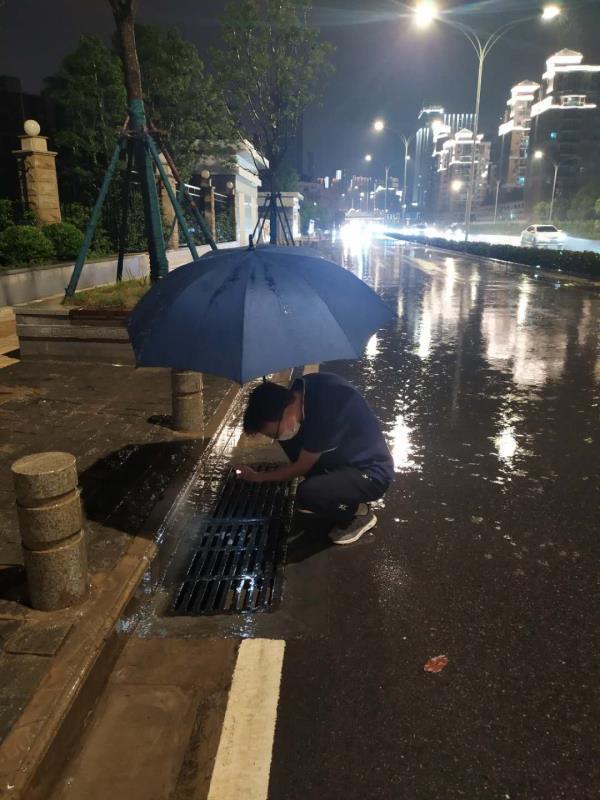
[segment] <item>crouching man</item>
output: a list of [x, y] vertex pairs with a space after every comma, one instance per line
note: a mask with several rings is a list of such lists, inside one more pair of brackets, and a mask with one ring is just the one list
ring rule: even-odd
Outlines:
[[265, 381], [251, 392], [244, 417], [244, 432], [251, 435], [259, 433], [278, 441], [291, 463], [261, 473], [246, 466], [239, 467], [240, 478], [251, 482], [283, 481], [304, 476], [296, 495], [296, 511], [315, 514], [333, 524], [329, 537], [336, 544], [352, 544], [374, 526], [377, 520], [367, 503], [383, 497], [394, 477], [394, 464], [377, 419], [363, 397], [350, 383], [331, 373], [315, 373], [299, 378], [289, 389], [277, 384]]

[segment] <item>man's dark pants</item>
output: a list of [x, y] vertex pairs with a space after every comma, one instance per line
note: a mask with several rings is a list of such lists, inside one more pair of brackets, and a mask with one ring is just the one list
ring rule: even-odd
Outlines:
[[309, 511], [330, 522], [337, 527], [344, 528], [348, 526], [355, 516], [360, 503], [366, 503], [380, 499], [388, 489], [388, 485], [376, 481], [360, 470], [353, 467], [344, 467], [330, 471], [313, 469], [299, 485], [296, 495], [296, 510], [301, 511]]

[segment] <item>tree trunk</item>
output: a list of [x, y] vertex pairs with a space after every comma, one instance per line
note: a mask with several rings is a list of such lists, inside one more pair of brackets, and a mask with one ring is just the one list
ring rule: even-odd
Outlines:
[[141, 74], [135, 40], [134, 20], [136, 0], [109, 0], [113, 13], [119, 37], [124, 75], [128, 98], [129, 130], [137, 132], [134, 143], [134, 153], [136, 168], [141, 180], [145, 222], [149, 253], [151, 278], [153, 282], [168, 274], [168, 268], [160, 210], [153, 164], [147, 146], [145, 129], [146, 125], [142, 89]]
[[[129, 110], [139, 108], [143, 99], [141, 75], [136, 46], [134, 24], [135, 4], [136, 0], [109, 0], [115, 21], [119, 38], [124, 75], [128, 99]], [[146, 122], [142, 115], [136, 113], [130, 121], [131, 127], [137, 129], [143, 126]]]

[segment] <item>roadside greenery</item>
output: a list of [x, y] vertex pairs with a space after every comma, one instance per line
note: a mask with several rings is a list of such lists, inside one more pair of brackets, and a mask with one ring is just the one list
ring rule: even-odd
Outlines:
[[[262, 177], [280, 191], [297, 188], [298, 177], [290, 163], [295, 137], [305, 109], [320, 98], [324, 77], [332, 70], [329, 58], [332, 47], [320, 39], [318, 30], [309, 23], [311, 0], [240, 0], [232, 3], [223, 18], [221, 50], [213, 52], [214, 64], [210, 75], [196, 47], [175, 30], [149, 25], [135, 25], [135, 40], [147, 119], [168, 146], [184, 180], [190, 180], [197, 165], [206, 157], [228, 161], [232, 145], [247, 136], [271, 164]], [[48, 130], [53, 148], [58, 151], [57, 165], [63, 223], [39, 228], [32, 212], [21, 213], [10, 200], [0, 198], [0, 269], [74, 260], [120, 132], [127, 123], [127, 59], [122, 59], [123, 38], [117, 34], [109, 44], [94, 36], [84, 36], [46, 81], [45, 95], [53, 106], [54, 129]], [[119, 243], [124, 167], [122, 162], [110, 187], [91, 248], [91, 258], [117, 253]], [[127, 252], [139, 252], [147, 248], [140, 182], [135, 172], [130, 186]], [[221, 210], [216, 218], [217, 240], [232, 239], [233, 225], [229, 215]], [[132, 0], [110, 0], [113, 8], [129, 8]]]
[[55, 256], [55, 251], [52, 241], [44, 235], [41, 229], [30, 225], [9, 225], [0, 235], [0, 266], [6, 268], [14, 268], [20, 266], [32, 266], [52, 262]]
[[[97, 195], [120, 130], [126, 122], [127, 102], [123, 73], [116, 36], [112, 48], [96, 37], [82, 37], [77, 47], [63, 61], [57, 73], [46, 80], [46, 94], [55, 104], [57, 111], [57, 129], [50, 132], [58, 153], [59, 181], [66, 219], [83, 231]], [[197, 49], [174, 30], [139, 24], [136, 28], [137, 50], [143, 79], [144, 97], [147, 117], [167, 143], [185, 180], [189, 181], [195, 166], [204, 154], [220, 155], [224, 143], [231, 142], [235, 135], [222, 91], [214, 79], [207, 74]], [[100, 230], [93, 244], [93, 255], [117, 252], [121, 219], [122, 176], [125, 165], [121, 163], [116, 179], [112, 182], [103, 210]], [[134, 178], [131, 185], [128, 226], [128, 252], [146, 250], [143, 208], [139, 182]], [[79, 214], [81, 207], [86, 209], [85, 215]]]
[[222, 19], [222, 48], [213, 53], [215, 72], [218, 76], [235, 126], [245, 136], [253, 141], [258, 151], [269, 160], [264, 185], [279, 191], [289, 169], [286, 160], [304, 110], [311, 104], [319, 100], [324, 79], [332, 70], [329, 58], [333, 47], [320, 39], [318, 29], [310, 25], [309, 16], [311, 5], [309, 0], [237, 0], [228, 4]]
[[66, 297], [63, 302], [67, 305], [89, 309], [111, 309], [128, 310], [132, 309], [151, 286], [149, 276], [144, 278], [127, 280], [117, 283], [76, 292], [72, 297]]
[[439, 238], [431, 238], [392, 233], [388, 234], [395, 238], [410, 242], [468, 254], [480, 257], [495, 259], [533, 267], [585, 276], [595, 279], [600, 279], [600, 254], [588, 251], [580, 252], [524, 247], [518, 247], [507, 245], [498, 245], [481, 242], [457, 242]]

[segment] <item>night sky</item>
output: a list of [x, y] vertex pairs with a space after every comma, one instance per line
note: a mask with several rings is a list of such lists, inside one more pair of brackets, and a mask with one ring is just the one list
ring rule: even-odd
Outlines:
[[[317, 174], [330, 174], [338, 167], [364, 172], [363, 153], [372, 152], [375, 160], [395, 159], [393, 138], [375, 138], [369, 129], [373, 117], [381, 116], [408, 134], [415, 129], [418, 112], [423, 103], [442, 103], [448, 111], [473, 111], [476, 74], [475, 54], [463, 35], [440, 23], [425, 31], [417, 31], [412, 24], [405, 4], [388, 0], [316, 0], [313, 20], [337, 49], [334, 57], [336, 72], [327, 84], [322, 107], [309, 110], [305, 120], [305, 151], [313, 151]], [[107, 0], [4, 0], [0, 0], [0, 74], [19, 76], [26, 91], [40, 91], [45, 76], [55, 71], [64, 55], [74, 48], [80, 35], [96, 35], [108, 40], [114, 27]], [[486, 62], [482, 106], [482, 131], [492, 133], [495, 129], [512, 85], [524, 79], [540, 80], [546, 58], [562, 46], [582, 51], [587, 63], [600, 63], [600, 0], [575, 0], [562, 6], [569, 9], [567, 18], [558, 24], [528, 23], [509, 33]], [[175, 27], [202, 50], [218, 38], [217, 20], [225, 0], [140, 0], [138, 18], [144, 22]], [[529, 0], [480, 0], [476, 2], [444, 3], [452, 17], [483, 32], [493, 30], [508, 20], [535, 13], [538, 4]]]

